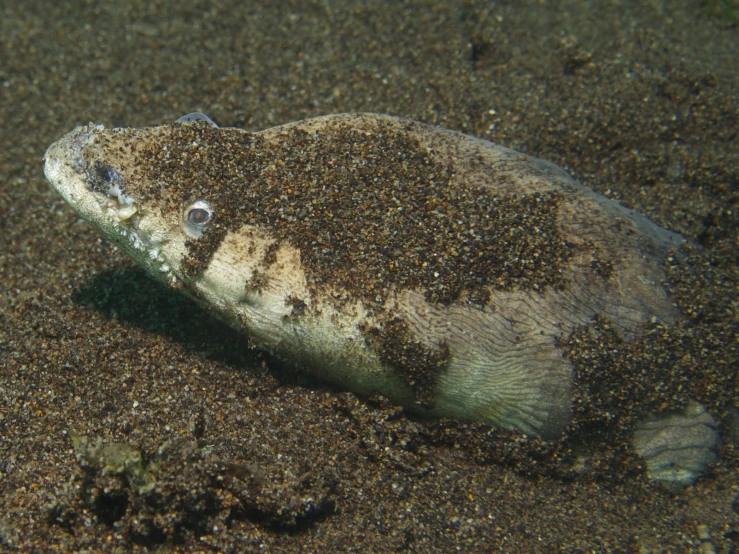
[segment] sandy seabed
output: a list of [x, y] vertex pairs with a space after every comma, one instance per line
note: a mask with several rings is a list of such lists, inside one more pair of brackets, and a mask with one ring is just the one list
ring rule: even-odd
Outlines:
[[[735, 552], [739, 547], [737, 426], [730, 421], [739, 402], [737, 378], [739, 251], [739, 28], [734, 13], [700, 1], [426, 2], [197, 2], [173, 5], [166, 2], [27, 2], [3, 9], [0, 32], [0, 550], [22, 552], [61, 551], [572, 552]], [[45, 147], [78, 124], [138, 126], [166, 123], [199, 109], [222, 125], [254, 130], [325, 113], [368, 111], [400, 115], [476, 135], [558, 163], [586, 184], [692, 240], [683, 258], [670, 268], [671, 288], [686, 323], [633, 345], [613, 344], [607, 332], [596, 325], [586, 333], [604, 347], [572, 348], [578, 376], [603, 383], [602, 390], [582, 388], [577, 416], [597, 430], [608, 412], [615, 415], [581, 466], [571, 443], [549, 444], [477, 425], [416, 420], [378, 398], [367, 400], [329, 387], [275, 361], [185, 299], [153, 283], [79, 218], [45, 183], [41, 161]], [[666, 390], [677, 391], [665, 403], [697, 397], [723, 425], [719, 464], [693, 486], [675, 494], [650, 483], [624, 443], [640, 388], [637, 369], [664, 376]]]

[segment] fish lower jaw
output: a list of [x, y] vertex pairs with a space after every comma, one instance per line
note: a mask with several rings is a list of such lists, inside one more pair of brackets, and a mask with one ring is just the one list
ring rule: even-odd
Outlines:
[[125, 225], [112, 219], [109, 236], [115, 238], [114, 242], [127, 254], [145, 269], [150, 276], [163, 283], [172, 284], [178, 282], [175, 270], [162, 254], [162, 247], [165, 241], [154, 242], [143, 236], [135, 230], [131, 229]]

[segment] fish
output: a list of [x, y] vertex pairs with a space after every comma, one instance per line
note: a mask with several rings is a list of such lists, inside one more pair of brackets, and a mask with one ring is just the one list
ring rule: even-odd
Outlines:
[[49, 147], [44, 158], [45, 177], [77, 213], [155, 278], [187, 296], [267, 350], [312, 372], [316, 377], [367, 397], [377, 393], [412, 413], [484, 423], [544, 439], [561, 438], [572, 418], [573, 368], [562, 339], [599, 316], [626, 342], [640, 336], [649, 323], [674, 325], [681, 317], [665, 286], [664, 262], [686, 239], [579, 183], [555, 164], [476, 137], [398, 117], [368, 113], [326, 115], [255, 132], [218, 126], [204, 114], [194, 113], [170, 124], [140, 128], [109, 128], [93, 124], [79, 126]]

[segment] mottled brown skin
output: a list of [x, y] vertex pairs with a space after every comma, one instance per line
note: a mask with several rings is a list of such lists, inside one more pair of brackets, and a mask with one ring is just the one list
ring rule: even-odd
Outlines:
[[369, 345], [378, 351], [383, 363], [394, 368], [413, 391], [413, 395], [417, 402], [428, 408], [434, 408], [434, 391], [437, 375], [444, 371], [450, 357], [449, 346], [441, 342], [438, 348], [428, 348], [420, 341], [414, 338], [405, 321], [397, 317], [385, 321], [383, 326], [362, 330]]
[[[378, 391], [416, 410], [485, 421], [543, 436], [558, 436], [569, 420], [572, 371], [557, 343], [596, 315], [607, 318], [624, 339], [630, 339], [653, 317], [672, 324], [677, 314], [662, 285], [664, 257], [683, 239], [569, 179], [557, 166], [472, 137], [393, 117], [361, 114], [317, 118], [255, 133], [194, 123], [139, 129], [82, 129], [63, 146], [87, 172], [82, 179], [98, 195], [109, 188], [111, 169], [142, 214], [122, 224], [133, 230], [154, 225], [147, 214], [160, 213], [172, 230], [185, 205], [204, 199], [212, 206], [212, 219], [199, 239], [184, 237], [181, 259], [168, 261], [182, 290], [284, 356], [312, 367], [317, 374], [364, 393]], [[271, 295], [280, 298], [281, 323], [265, 323], [250, 305]], [[232, 286], [233, 279], [241, 279], [240, 289], [221, 307], [218, 286]], [[311, 325], [318, 329], [314, 342], [294, 334], [311, 333]], [[323, 332], [336, 335], [322, 345]], [[263, 325], [272, 330], [259, 337]], [[236, 267], [227, 279], [220, 275]]]
[[[570, 258], [572, 246], [556, 230], [557, 193], [517, 195], [513, 191], [500, 196], [491, 194], [487, 184], [461, 188], [454, 183], [458, 168], [428, 151], [416, 136], [418, 124], [369, 119], [359, 128], [354, 120], [340, 121], [322, 130], [319, 138], [298, 126], [275, 141], [236, 129], [217, 129], [204, 124], [175, 126], [167, 131], [168, 150], [161, 151], [158, 140], [142, 145], [137, 134], [127, 140], [125, 129], [109, 148], [122, 148], [133, 155], [134, 178], [149, 186], [137, 187], [134, 193], [145, 201], [163, 202], [174, 211], [197, 198], [207, 198], [216, 209], [216, 220], [211, 224], [206, 239], [189, 243], [188, 272], [203, 271], [225, 234], [247, 221], [269, 228], [279, 242], [288, 241], [298, 248], [312, 284], [330, 283], [374, 304], [383, 304], [388, 291], [400, 288], [422, 288], [428, 300], [449, 305], [462, 297], [484, 306], [491, 286], [499, 290], [539, 288], [562, 282], [561, 266]], [[170, 185], [165, 191], [157, 184], [164, 180]]]

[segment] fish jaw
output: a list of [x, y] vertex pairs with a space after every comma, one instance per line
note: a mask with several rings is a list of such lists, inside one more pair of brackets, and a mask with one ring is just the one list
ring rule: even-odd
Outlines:
[[44, 154], [44, 171], [47, 179], [53, 187], [76, 212], [83, 219], [132, 258], [151, 275], [161, 281], [171, 285], [177, 282], [177, 266], [185, 249], [184, 240], [167, 225], [163, 225], [161, 215], [155, 214], [138, 202], [135, 197], [126, 193], [125, 178], [115, 167], [95, 165], [95, 138], [106, 132], [102, 125], [91, 124], [79, 127], [52, 144]]
[[52, 144], [47, 150], [44, 156], [44, 172], [47, 179], [53, 187], [64, 199], [82, 218], [96, 226], [105, 222], [109, 219], [106, 215], [104, 206], [107, 199], [100, 198], [98, 193], [90, 190], [86, 178], [87, 162], [82, 155], [83, 145], [90, 139], [90, 135], [105, 130], [102, 125], [92, 125], [77, 127], [71, 132]]

